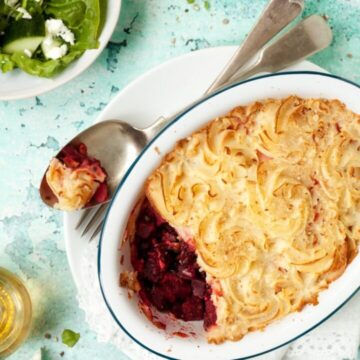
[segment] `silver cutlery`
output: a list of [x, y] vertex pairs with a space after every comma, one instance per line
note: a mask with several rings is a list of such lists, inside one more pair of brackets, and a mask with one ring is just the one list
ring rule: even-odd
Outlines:
[[[332, 37], [331, 31], [327, 23], [321, 16], [314, 15], [307, 18], [301, 22], [291, 30], [271, 44], [264, 47], [254, 64], [234, 75], [229, 82], [222, 86], [226, 87], [235, 82], [246, 79], [258, 73], [265, 72], [274, 72], [285, 68], [325, 48], [331, 43]], [[162, 118], [155, 123], [151, 129], [141, 130], [130, 128], [132, 139], [139, 139], [138, 147], [140, 152], [140, 145], [149, 140], [170, 120]], [[92, 239], [98, 234], [101, 229], [102, 223], [100, 219], [108, 205], [104, 204], [92, 214], [90, 220], [86, 225], [81, 236], [84, 236], [90, 229], [94, 228], [91, 238]], [[89, 218], [90, 212], [84, 214], [77, 225], [79, 227]]]
[[[254, 55], [251, 50], [246, 61], [246, 56], [241, 54], [241, 49], [236, 52], [241, 55], [238, 67], [234, 66], [237, 60], [236, 54], [227, 66], [232, 66], [232, 72], [223, 71], [223, 76], [218, 77], [211, 87], [213, 91], [247, 78], [257, 73], [278, 71], [323, 49], [330, 44], [332, 37], [330, 28], [322, 17], [314, 15], [305, 19], [284, 35], [264, 47], [251, 65], [243, 66]], [[110, 197], [112, 197], [126, 170], [148, 142], [162, 127], [174, 118], [166, 119], [162, 117], [149, 127], [145, 129], [137, 129], [126, 123], [119, 120], [111, 120], [99, 123], [87, 129], [71, 140], [67, 145], [82, 142], [87, 145], [89, 153], [100, 161], [108, 173], [108, 182]], [[86, 224], [81, 236], [86, 234], [92, 229], [91, 241], [101, 230], [103, 214], [107, 207], [106, 203], [94, 209], [85, 209], [76, 228]], [[41, 197], [47, 205], [52, 206], [57, 201], [48, 186], [44, 175], [40, 188]], [[286, 1], [287, 4], [298, 3], [297, 8], [301, 10], [300, 1]], [[275, 0], [270, 3], [277, 6], [281, 1], [284, 6], [284, 1]], [[269, 40], [264, 37], [262, 41], [257, 43], [261, 46]], [[289, 19], [295, 17], [293, 12]], [[254, 30], [259, 29], [256, 24]], [[208, 90], [202, 98], [206, 96]]]
[[[70, 141], [67, 145], [79, 144], [80, 141], [87, 145], [89, 153], [94, 157], [100, 160], [108, 174], [108, 181], [109, 199], [111, 199], [116, 188], [128, 167], [147, 143], [160, 129], [169, 120], [161, 117], [147, 129], [137, 129], [125, 122], [118, 120], [112, 120], [100, 123], [90, 127]], [[304, 0], [271, 0], [268, 4], [254, 27], [237, 51], [231, 61], [226, 65], [225, 70], [216, 80], [205, 93], [206, 94], [213, 89], [218, 88], [226, 82], [228, 78], [241, 68], [246, 62], [252, 58], [254, 54], [274, 36], [299, 15], [302, 13]], [[41, 199], [49, 206], [53, 207], [57, 200], [51, 190], [48, 186], [44, 175], [40, 188]], [[93, 204], [86, 207], [93, 207]]]
[[322, 16], [316, 15], [311, 15], [303, 20], [289, 31], [273, 42], [266, 46], [262, 49], [254, 62], [249, 66], [241, 69], [232, 75], [226, 85], [251, 77], [259, 73], [268, 72], [272, 73], [277, 72], [298, 62], [324, 49], [330, 45], [332, 41], [332, 32], [329, 26]]

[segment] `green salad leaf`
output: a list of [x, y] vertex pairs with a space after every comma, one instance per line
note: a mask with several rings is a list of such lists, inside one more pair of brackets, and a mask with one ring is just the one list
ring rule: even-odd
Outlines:
[[99, 37], [102, 31], [105, 24], [106, 16], [107, 12], [108, 2], [107, 0], [100, 0], [100, 22], [98, 30], [98, 37]]
[[[1, 47], [0, 50], [0, 70], [3, 72], [11, 71], [15, 66], [32, 75], [43, 77], [52, 77], [62, 71], [71, 63], [83, 54], [85, 50], [98, 48], [99, 44], [98, 39], [101, 22], [101, 9], [100, 2], [104, 2], [104, 0], [44, 0], [42, 3], [35, 0], [27, 0], [26, 5], [26, 10], [33, 14], [42, 12], [46, 19], [61, 19], [64, 23], [75, 35], [75, 45], [68, 45], [68, 53], [64, 56], [56, 60], [46, 59], [40, 50], [38, 51], [30, 58], [21, 52], [10, 55], [1, 54]], [[7, 23], [2, 24], [2, 18], [9, 19], [9, 7], [4, 4], [4, 0], [0, 0], [0, 32], [3, 25], [5, 32]], [[1, 34], [0, 36], [0, 47], [1, 45]]]
[[6, 28], [8, 25], [8, 19], [5, 15], [1, 15], [0, 13], [0, 33], [4, 32]]
[[4, 0], [0, 0], [0, 15], [5, 16], [3, 17], [7, 17], [12, 13], [13, 9], [7, 5], [6, 5]]
[[21, 53], [16, 53], [11, 55], [11, 59], [17, 67], [18, 67], [30, 74], [42, 77], [51, 77], [65, 69], [69, 64], [82, 55], [83, 51], [77, 50], [70, 50], [68, 54], [61, 58], [56, 60], [41, 60], [34, 58], [30, 58], [25, 55]]
[[73, 347], [77, 343], [80, 338], [80, 334], [68, 329], [65, 329], [62, 334], [62, 342], [69, 347]]
[[30, 14], [41, 13], [43, 13], [43, 3], [42, 1], [32, 0], [26, 0], [26, 2], [23, 2], [22, 5]]
[[73, 48], [84, 50], [98, 47], [97, 34], [100, 23], [100, 5], [99, 0], [48, 0], [46, 10], [45, 8], [45, 13], [55, 18], [64, 20], [64, 23], [75, 33], [76, 42]]
[[15, 68], [15, 64], [10, 55], [4, 54], [0, 54], [0, 70], [4, 73], [11, 71]]

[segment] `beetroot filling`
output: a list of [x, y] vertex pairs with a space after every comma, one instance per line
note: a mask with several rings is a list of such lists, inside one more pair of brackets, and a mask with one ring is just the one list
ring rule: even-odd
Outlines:
[[148, 305], [152, 305], [160, 311], [172, 313], [177, 318], [185, 321], [204, 320], [205, 329], [216, 323], [216, 311], [211, 299], [211, 289], [205, 281], [205, 273], [199, 269], [194, 251], [188, 244], [181, 240], [174, 229], [157, 214], [146, 199], [143, 204], [136, 222], [136, 228], [134, 240], [131, 246], [131, 261], [134, 268], [137, 272], [137, 277], [141, 287], [139, 294], [142, 301]]

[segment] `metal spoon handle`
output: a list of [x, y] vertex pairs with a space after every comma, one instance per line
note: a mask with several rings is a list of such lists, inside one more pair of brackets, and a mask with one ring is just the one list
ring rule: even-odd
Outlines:
[[242, 44], [235, 53], [232, 58], [205, 93], [206, 95], [228, 82], [233, 75], [237, 71], [247, 63], [264, 45], [301, 13], [304, 5], [304, 0], [271, 0], [261, 15], [258, 21], [253, 28]]
[[329, 46], [332, 40], [332, 32], [326, 21], [320, 15], [313, 15], [308, 17], [297, 25], [287, 33], [273, 42], [272, 44], [266, 45], [259, 55], [258, 59], [252, 66], [233, 75], [229, 80], [228, 84], [250, 77], [257, 73], [264, 72], [276, 72], [310, 56], [319, 51]]

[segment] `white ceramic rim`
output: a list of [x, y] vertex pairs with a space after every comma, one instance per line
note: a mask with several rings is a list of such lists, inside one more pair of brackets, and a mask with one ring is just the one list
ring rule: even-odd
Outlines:
[[[308, 71], [297, 71], [293, 72], [289, 72], [266, 75], [247, 80], [229, 87], [214, 94], [199, 102], [178, 116], [169, 124], [151, 141], [134, 162], [127, 172], [115, 193], [114, 197], [106, 214], [104, 225], [101, 233], [98, 257], [98, 274], [101, 291], [107, 306], [114, 319], [124, 332], [140, 345], [149, 351], [157, 355], [167, 359], [177, 359], [159, 351], [145, 344], [141, 341], [122, 324], [112, 307], [110, 298], [108, 293], [109, 289], [108, 284], [108, 280], [103, 276], [102, 259], [104, 240], [110, 231], [108, 225], [109, 215], [118, 198], [118, 196], [126, 181], [140, 160], [157, 140], [165, 132], [181, 119], [198, 107], [204, 103], [221, 94], [245, 84], [272, 77], [280, 77], [296, 75], [306, 76], [323, 77], [330, 78], [344, 85], [344, 83], [358, 91], [360, 86], [348, 80], [333, 75]], [[329, 308], [324, 316], [314, 324], [304, 330], [299, 331], [300, 333], [293, 337], [284, 341], [280, 341], [277, 345], [259, 352], [246, 355], [240, 358], [245, 359], [255, 357], [267, 353], [285, 345], [295, 340], [304, 335], [325, 321], [336, 312], [357, 293], [360, 287], [357, 279], [354, 284], [351, 284], [352, 290], [346, 291], [346, 283], [340, 279], [331, 284], [330, 289], [337, 288], [338, 290], [340, 285], [344, 287], [346, 295], [341, 294], [342, 299], [334, 306], [325, 303]], [[356, 269], [354, 263], [359, 261], [354, 260], [348, 267], [342, 278], [347, 274], [353, 273]], [[314, 308], [327, 310], [325, 306], [321, 306], [321, 299], [320, 304]], [[110, 283], [110, 289], [115, 286], [118, 283]], [[331, 290], [326, 290], [320, 294], [320, 298], [326, 292]], [[128, 213], [123, 216], [126, 222]], [[123, 220], [123, 230], [125, 225]], [[143, 319], [144, 323], [148, 320]], [[141, 327], [137, 329], [141, 331]], [[341, 98], [344, 96], [337, 96]]]
[[[13, 94], [7, 95], [0, 95], [0, 100], [4, 101], [25, 99], [40, 95], [52, 90], [72, 80], [89, 68], [100, 55], [108, 43], [113, 33], [119, 19], [122, 0], [108, 0], [106, 15], [106, 19], [101, 33], [98, 40], [100, 46], [96, 49], [91, 49], [87, 50], [77, 59], [59, 74], [50, 79], [44, 78], [44, 83], [38, 86], [34, 89], [19, 91], [17, 96]], [[75, 67], [74, 65], [83, 59], [86, 57], [84, 64], [80, 67]], [[31, 77], [27, 73], [24, 74]], [[0, 77], [1, 79], [1, 72]]]

